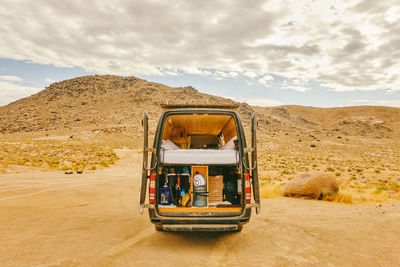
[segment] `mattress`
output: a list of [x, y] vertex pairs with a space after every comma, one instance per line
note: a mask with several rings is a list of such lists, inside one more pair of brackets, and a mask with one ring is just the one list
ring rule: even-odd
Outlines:
[[220, 165], [225, 164], [231, 165], [232, 164], [237, 164], [239, 160], [239, 156], [237, 150], [221, 150], [199, 149], [178, 149], [176, 150], [161, 150], [160, 155], [160, 162], [166, 164], [189, 164], [187, 165], [196, 164], [216, 164]]

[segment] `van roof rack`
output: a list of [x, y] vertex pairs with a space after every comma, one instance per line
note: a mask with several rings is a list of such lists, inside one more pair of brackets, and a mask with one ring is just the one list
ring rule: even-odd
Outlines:
[[160, 106], [164, 109], [171, 109], [190, 108], [204, 108], [223, 109], [235, 109], [239, 108], [239, 104], [160, 104]]

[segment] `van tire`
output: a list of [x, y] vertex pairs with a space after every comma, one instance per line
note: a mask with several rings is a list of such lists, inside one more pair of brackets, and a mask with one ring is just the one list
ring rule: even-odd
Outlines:
[[163, 230], [162, 226], [155, 226], [155, 230], [158, 231], [163, 231]]

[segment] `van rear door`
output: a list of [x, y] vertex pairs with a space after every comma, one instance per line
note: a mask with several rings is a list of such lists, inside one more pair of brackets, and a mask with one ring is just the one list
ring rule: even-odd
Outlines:
[[143, 149], [143, 155], [142, 174], [141, 185], [139, 189], [140, 189], [139, 194], [139, 210], [142, 215], [143, 211], [143, 210], [145, 206], [145, 201], [147, 185], [148, 171], [148, 115], [146, 111], [145, 110], [144, 115], [142, 122], [144, 138]]
[[251, 159], [252, 157], [252, 175], [253, 195], [256, 206], [256, 213], [259, 214], [261, 210], [260, 200], [259, 185], [258, 173], [257, 154], [257, 134], [256, 136], [258, 122], [257, 121], [257, 117], [255, 111], [252, 115], [251, 123], [252, 139], [252, 154]]

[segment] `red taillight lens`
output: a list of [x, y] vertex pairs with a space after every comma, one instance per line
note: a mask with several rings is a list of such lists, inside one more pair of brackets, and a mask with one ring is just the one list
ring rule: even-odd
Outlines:
[[155, 204], [155, 189], [156, 185], [155, 181], [156, 179], [156, 175], [155, 173], [151, 173], [150, 176], [149, 194], [149, 203], [151, 204]]
[[251, 190], [250, 177], [250, 173], [245, 173], [245, 202], [246, 204], [250, 204], [251, 202]]

